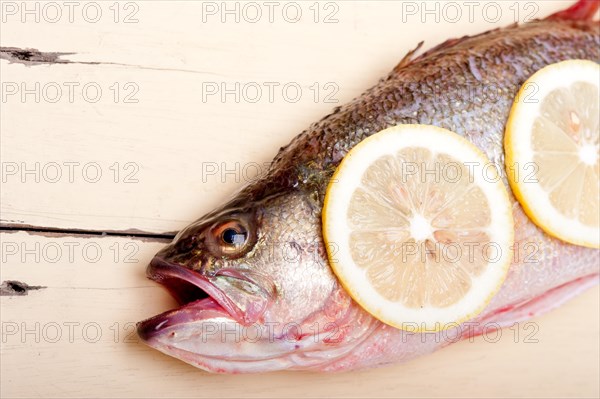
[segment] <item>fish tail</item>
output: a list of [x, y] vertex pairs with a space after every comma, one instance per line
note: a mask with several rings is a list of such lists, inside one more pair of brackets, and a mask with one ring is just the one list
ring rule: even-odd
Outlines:
[[556, 13], [549, 16], [548, 19], [571, 20], [591, 20], [594, 16], [598, 10], [600, 6], [600, 0], [579, 0], [570, 7], [562, 11]]

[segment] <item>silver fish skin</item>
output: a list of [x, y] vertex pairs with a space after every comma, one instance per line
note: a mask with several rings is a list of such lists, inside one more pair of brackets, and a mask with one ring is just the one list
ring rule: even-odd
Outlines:
[[172, 243], [159, 252], [148, 267], [147, 276], [165, 286], [182, 306], [138, 323], [138, 334], [148, 345], [202, 369], [223, 374], [293, 370], [342, 371], [395, 363], [429, 353], [462, 338], [478, 335], [492, 322], [500, 328], [547, 311], [599, 281], [600, 251], [568, 244], [549, 236], [532, 223], [510, 192], [515, 224], [515, 248], [536, 248], [533, 260], [525, 254], [514, 259], [503, 286], [483, 312], [471, 321], [441, 333], [418, 333], [396, 329], [377, 320], [360, 308], [341, 287], [330, 267], [321, 234], [321, 211], [326, 187], [337, 165], [352, 147], [370, 135], [395, 124], [428, 124], [450, 129], [471, 141], [504, 171], [503, 137], [505, 124], [518, 89], [533, 73], [552, 63], [572, 59], [585, 59], [600, 62], [600, 31], [598, 21], [590, 21], [598, 6], [598, 1], [581, 0], [571, 8], [546, 19], [487, 32], [480, 35], [451, 40], [415, 58], [411, 52], [386, 78], [357, 98], [311, 126], [280, 151], [265, 177], [241, 190], [232, 200], [182, 230]]

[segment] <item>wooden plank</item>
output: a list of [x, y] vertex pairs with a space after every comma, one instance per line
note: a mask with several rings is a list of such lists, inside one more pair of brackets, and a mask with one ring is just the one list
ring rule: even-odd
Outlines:
[[[358, 2], [280, 2], [269, 23], [269, 10], [259, 2], [262, 18], [253, 24], [254, 15], [246, 3], [236, 3], [240, 13], [226, 14], [220, 2], [179, 2], [176, 8], [166, 2], [121, 2], [116, 23], [115, 5], [110, 2], [83, 2], [73, 9], [70, 23], [68, 8], [59, 2], [35, 2], [28, 6], [32, 13], [25, 13], [22, 2], [3, 2], [5, 22], [1, 25], [1, 46], [38, 49], [45, 52], [73, 53], [59, 58], [79, 63], [50, 63], [34, 66], [0, 60], [4, 99], [0, 116], [3, 187], [1, 198], [2, 223], [73, 229], [116, 230], [135, 229], [158, 233], [177, 230], [211, 209], [256, 175], [290, 139], [337, 106], [351, 100], [387, 73], [420, 40], [426, 40], [425, 49], [451, 37], [476, 33], [532, 16], [541, 17], [565, 6], [570, 1], [526, 2], [484, 2], [472, 9], [459, 2], [458, 15], [445, 2], [436, 2], [427, 14], [421, 2]], [[227, 88], [241, 95], [238, 103], [233, 93], [220, 98]], [[302, 16], [295, 21], [293, 10], [299, 7]], [[94, 22], [96, 7], [100, 7], [101, 18]]]
[[[215, 206], [255, 175], [283, 144], [334, 107], [352, 99], [383, 76], [421, 39], [430, 47], [446, 39], [502, 26], [529, 16], [541, 17], [569, 5], [571, 1], [521, 2], [480, 2], [471, 21], [465, 4], [458, 1], [463, 17], [453, 23], [448, 2], [436, 2], [439, 12], [411, 14], [410, 3], [422, 8], [423, 2], [320, 2], [317, 23], [312, 2], [298, 2], [304, 17], [292, 24], [277, 12], [272, 21], [247, 22], [254, 14], [240, 13], [240, 21], [221, 22], [221, 9], [214, 15], [202, 7], [222, 6], [220, 2], [128, 2], [118, 3], [119, 21], [115, 23], [114, 2], [81, 2], [70, 21], [63, 2], [29, 2], [28, 8], [39, 7], [40, 22], [34, 22], [35, 14], [22, 14], [22, 2], [3, 1], [0, 45], [67, 54], [50, 63], [35, 65], [0, 60], [2, 95], [0, 113], [0, 155], [2, 166], [1, 217], [3, 225], [106, 231], [137, 230], [159, 233], [176, 230]], [[47, 286], [26, 296], [0, 297], [2, 340], [0, 344], [0, 397], [283, 397], [412, 397], [599, 396], [599, 290], [593, 289], [559, 309], [535, 320], [537, 344], [524, 342], [530, 330], [521, 325], [516, 343], [513, 330], [504, 330], [498, 343], [480, 337], [406, 364], [346, 374], [275, 373], [267, 377], [209, 375], [143, 346], [132, 333], [132, 323], [175, 306], [173, 301], [160, 287], [144, 278], [145, 265], [163, 243], [121, 237], [36, 235], [2, 232], [0, 279]], [[257, 83], [262, 89], [262, 97], [254, 103], [250, 91], [238, 101], [216, 94], [203, 98], [202, 92], [221, 84], [251, 88]], [[277, 89], [271, 102], [266, 83], [300, 85], [303, 95], [294, 103]], [[103, 17], [95, 23], [85, 19], [81, 9], [99, 4]], [[500, 5], [501, 17], [496, 21], [491, 7], [485, 19], [481, 9], [492, 3]], [[53, 4], [63, 8], [58, 23], [50, 20]], [[56, 86], [61, 89], [62, 97], [54, 103]], [[35, 91], [22, 98], [23, 87]], [[338, 22], [324, 24], [327, 14]], [[124, 24], [126, 15], [139, 21]], [[95, 103], [95, 87], [103, 92]], [[56, 164], [62, 177], [55, 183]], [[98, 168], [103, 178], [93, 183]], [[74, 88], [73, 101], [69, 97], [69, 84]]]
[[[551, 313], [535, 319], [531, 325], [521, 324], [515, 337], [515, 330], [505, 329], [498, 340], [493, 334], [453, 345], [434, 354], [411, 362], [373, 370], [336, 374], [287, 372], [275, 373], [264, 379], [249, 375], [212, 375], [198, 370], [141, 344], [132, 332], [134, 322], [173, 307], [175, 302], [160, 287], [144, 278], [145, 265], [162, 244], [119, 237], [76, 237], [31, 235], [20, 232], [0, 235], [3, 251], [1, 280], [15, 280], [48, 287], [19, 297], [0, 297], [0, 309], [2, 316], [2, 337], [0, 363], [2, 397], [279, 397], [287, 396], [326, 397], [598, 397], [600, 313], [599, 291], [596, 287]], [[74, 247], [72, 259], [64, 248]], [[64, 249], [58, 258], [56, 248]]]

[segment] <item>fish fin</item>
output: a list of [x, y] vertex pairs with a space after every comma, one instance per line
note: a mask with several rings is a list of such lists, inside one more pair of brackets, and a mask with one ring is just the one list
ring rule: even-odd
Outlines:
[[438, 51], [439, 50], [452, 47], [468, 39], [471, 39], [476, 37], [481, 36], [499, 29], [500, 28], [492, 30], [483, 33], [471, 36], [464, 36], [457, 38], [449, 39], [443, 42], [428, 50], [421, 55], [417, 59], [425, 58], [427, 56]]
[[393, 70], [395, 72], [410, 64], [414, 59], [413, 58], [414, 54], [423, 46], [424, 42], [425, 41], [422, 41], [418, 43], [418, 44], [414, 49], [409, 51], [396, 66]]
[[[497, 28], [471, 36], [466, 36], [450, 39], [424, 52], [417, 57], [413, 58], [414, 54], [423, 46], [423, 40], [418, 44], [416, 48], [408, 52], [393, 70], [392, 73], [398, 72], [403, 68], [415, 62], [423, 59], [440, 50], [449, 48], [457, 45], [466, 40], [480, 37], [484, 37], [488, 34], [504, 28]], [[600, 7], [600, 0], [578, 0], [575, 4], [564, 10], [553, 14], [547, 17], [548, 20], [591, 20], [597, 12]], [[513, 28], [518, 26], [518, 23], [513, 23], [505, 28]]]
[[600, 282], [598, 273], [581, 277], [549, 290], [543, 294], [527, 301], [507, 306], [476, 320], [476, 326], [472, 329], [466, 329], [461, 338], [466, 339], [483, 334], [489, 328], [496, 327], [503, 328], [511, 326], [518, 322], [530, 319], [555, 308], [575, 297], [584, 291], [598, 284]]
[[[467, 35], [460, 37], [447, 40], [431, 48], [414, 58], [411, 57], [423, 46], [423, 42], [420, 42], [416, 48], [408, 53], [393, 70], [392, 73], [399, 72], [403, 68], [413, 63], [421, 60], [441, 50], [453, 47], [467, 40], [481, 37], [485, 37], [489, 33], [498, 31], [506, 28], [496, 28], [494, 29], [471, 36]], [[518, 24], [515, 23], [506, 27], [507, 28], [516, 27]]]
[[598, 10], [600, 6], [600, 0], [579, 0], [574, 4], [565, 10], [550, 15], [547, 19], [570, 20], [591, 20], [594, 16]]

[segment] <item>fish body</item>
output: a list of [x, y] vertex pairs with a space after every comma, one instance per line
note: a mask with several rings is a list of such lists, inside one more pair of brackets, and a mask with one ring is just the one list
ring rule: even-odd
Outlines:
[[598, 22], [589, 20], [599, 5], [596, 1], [581, 0], [573, 7], [546, 19], [449, 41], [415, 58], [410, 53], [389, 75], [359, 97], [320, 120], [280, 150], [266, 176], [242, 189], [232, 200], [183, 229], [169, 246], [160, 251], [147, 268], [148, 277], [164, 285], [183, 306], [139, 323], [137, 332], [148, 345], [205, 370], [225, 373], [260, 372], [288, 369], [342, 371], [393, 363], [429, 353], [459, 339], [476, 335], [490, 326], [503, 327], [550, 309], [597, 282], [600, 271], [600, 251], [568, 244], [545, 234], [527, 217], [509, 189], [515, 224], [515, 257], [504, 284], [483, 312], [474, 319], [443, 332], [420, 332], [395, 329], [373, 318], [352, 300], [331, 271], [321, 233], [321, 211], [327, 185], [338, 164], [353, 146], [372, 134], [398, 124], [431, 124], [451, 130], [470, 140], [504, 171], [503, 137], [505, 124], [518, 89], [533, 73], [550, 64], [569, 59], [586, 59], [600, 62], [600, 28]]

